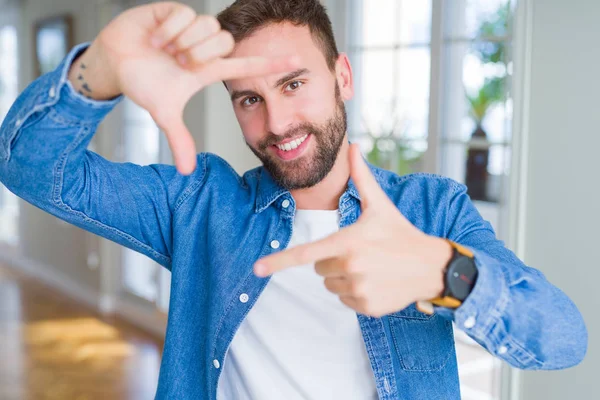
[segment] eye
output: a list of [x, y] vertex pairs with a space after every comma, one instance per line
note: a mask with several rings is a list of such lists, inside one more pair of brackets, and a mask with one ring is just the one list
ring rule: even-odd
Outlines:
[[253, 105], [259, 101], [259, 97], [255, 96], [250, 96], [252, 97], [248, 97], [241, 102], [241, 105], [245, 107], [248, 107]]
[[[303, 85], [303, 82], [299, 81], [292, 81], [286, 86], [286, 91], [294, 91], [298, 89], [299, 87]], [[291, 90], [287, 90], [288, 88]]]

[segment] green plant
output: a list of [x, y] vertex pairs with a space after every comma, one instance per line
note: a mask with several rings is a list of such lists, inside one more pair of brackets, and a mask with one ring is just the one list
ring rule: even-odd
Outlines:
[[477, 43], [475, 47], [478, 53], [480, 58], [483, 63], [499, 63], [505, 61], [506, 51], [506, 47], [504, 42], [498, 41], [485, 41], [486, 38], [498, 38], [507, 37], [509, 30], [508, 24], [510, 13], [510, 3], [508, 0], [506, 4], [502, 5], [493, 13], [489, 19], [483, 22], [478, 29], [478, 37], [484, 38], [484, 41]]
[[[482, 23], [478, 29], [478, 36], [485, 40], [475, 43], [473, 50], [482, 64], [503, 64], [506, 60], [506, 43], [503, 41], [486, 41], [485, 39], [502, 37], [506, 37], [508, 32], [508, 21], [510, 13], [510, 4], [509, 2], [499, 7], [497, 11], [487, 20]], [[503, 75], [490, 78], [486, 78], [482, 86], [474, 94], [465, 89], [465, 93], [470, 106], [469, 113], [479, 127], [480, 126], [488, 111], [493, 105], [503, 101], [506, 85], [506, 74], [501, 74]]]
[[481, 125], [482, 122], [491, 106], [503, 100], [504, 96], [504, 91], [506, 78], [503, 76], [501, 77], [487, 78], [475, 95], [472, 95], [466, 92], [466, 96], [470, 106], [469, 111], [471, 116], [475, 121], [477, 125]]
[[398, 117], [393, 111], [396, 109], [394, 101], [390, 107], [392, 111], [389, 115], [395, 116], [385, 122], [389, 122], [388, 126], [381, 125], [376, 129], [370, 129], [366, 123], [363, 124], [367, 127], [366, 132], [373, 144], [372, 148], [366, 155], [367, 160], [372, 164], [385, 169], [395, 172], [400, 175], [405, 175], [414, 172], [416, 165], [422, 158], [423, 152], [416, 150], [406, 139], [407, 124], [403, 119]]

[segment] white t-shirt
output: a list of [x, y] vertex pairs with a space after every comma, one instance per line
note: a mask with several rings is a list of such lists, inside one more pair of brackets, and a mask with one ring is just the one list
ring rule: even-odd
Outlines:
[[[342, 304], [338, 297], [325, 288], [322, 277], [315, 273], [314, 265], [303, 265], [275, 273], [239, 328], [233, 339], [224, 361], [218, 387], [217, 399], [222, 400], [270, 400], [321, 399], [366, 400], [378, 398], [374, 378], [355, 311]], [[292, 237], [288, 248], [321, 239], [339, 230], [339, 215], [337, 211], [321, 210], [296, 210]]]

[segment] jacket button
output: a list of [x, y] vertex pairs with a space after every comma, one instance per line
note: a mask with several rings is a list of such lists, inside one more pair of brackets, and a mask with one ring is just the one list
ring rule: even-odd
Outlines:
[[273, 240], [270, 244], [273, 249], [277, 249], [281, 246], [280, 245], [279, 241], [275, 240]]
[[287, 199], [285, 199], [282, 203], [282, 207], [284, 208], [288, 208], [290, 204], [290, 201]]
[[244, 293], [242, 294], [241, 294], [239, 298], [240, 302], [244, 303], [248, 302], [249, 298], [248, 294]]
[[221, 368], [220, 367], [220, 364], [218, 360], [216, 359], [214, 359], [213, 362], [214, 367], [217, 369]]
[[463, 328], [469, 329], [473, 328], [475, 326], [476, 322], [475, 318], [472, 315], [465, 320], [463, 326], [465, 327]]

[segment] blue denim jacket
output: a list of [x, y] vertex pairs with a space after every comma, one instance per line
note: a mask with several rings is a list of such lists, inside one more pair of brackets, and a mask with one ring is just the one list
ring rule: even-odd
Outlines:
[[[100, 123], [121, 98], [101, 103], [76, 94], [66, 77], [70, 63], [86, 45], [76, 47], [56, 70], [34, 81], [17, 99], [0, 129], [0, 180], [14, 193], [50, 214], [144, 254], [172, 271], [172, 290], [167, 331], [156, 399], [214, 399], [221, 369], [234, 334], [269, 280], [253, 275], [252, 264], [262, 256], [287, 248], [291, 235], [296, 203], [290, 193], [277, 185], [261, 166], [240, 176], [222, 159], [210, 153], [199, 153], [197, 170], [190, 176], [181, 176], [172, 165], [142, 166], [111, 162], [86, 148]], [[357, 315], [374, 375], [380, 399], [460, 399], [460, 395], [452, 325], [452, 321], [487, 350], [513, 366], [524, 369], [557, 369], [572, 366], [582, 361], [587, 347], [587, 329], [575, 305], [537, 270], [526, 266], [496, 238], [492, 227], [477, 212], [462, 185], [443, 177], [425, 174], [401, 176], [371, 166], [381, 187], [414, 225], [426, 233], [458, 242], [474, 251], [479, 276], [473, 292], [458, 310], [438, 308], [432, 317], [419, 312], [414, 305], [381, 318]], [[351, 180], [339, 201], [340, 227], [354, 223], [360, 213], [360, 197]], [[281, 245], [276, 251], [270, 243], [276, 239]], [[239, 296], [246, 293], [250, 300], [242, 303]]]

